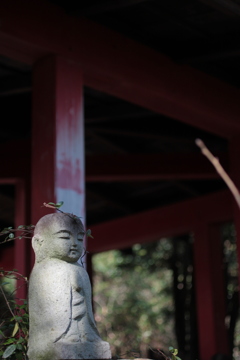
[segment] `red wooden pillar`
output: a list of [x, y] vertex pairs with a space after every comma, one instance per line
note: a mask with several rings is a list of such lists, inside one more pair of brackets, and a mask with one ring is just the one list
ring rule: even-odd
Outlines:
[[[14, 218], [15, 227], [18, 227], [20, 225], [28, 225], [27, 212], [26, 205], [27, 207], [27, 199], [29, 198], [26, 193], [26, 180], [20, 179], [16, 179], [15, 186], [15, 220]], [[30, 269], [29, 258], [28, 258], [31, 239], [18, 239], [14, 241], [14, 268], [21, 274], [25, 277], [29, 276]], [[17, 284], [17, 297], [24, 300], [27, 296], [27, 289], [26, 284], [24, 280], [19, 280]]]
[[[240, 133], [239, 136], [231, 140], [230, 145], [230, 175], [236, 186], [238, 187], [238, 188], [240, 192], [240, 163], [239, 159], [240, 149]], [[233, 199], [233, 215], [236, 232], [237, 237], [236, 241], [237, 241], [238, 263], [239, 265], [240, 263], [240, 210], [234, 198]], [[240, 265], [239, 267], [239, 285], [240, 283]]]
[[229, 355], [227, 332], [225, 325], [226, 308], [225, 299], [223, 266], [222, 245], [219, 226], [215, 225], [210, 225], [202, 221], [197, 224], [194, 230], [194, 263], [197, 306], [198, 327], [199, 349], [200, 353], [198, 357], [202, 360], [209, 360], [214, 354], [219, 353]]
[[70, 212], [85, 218], [85, 177], [84, 154], [84, 130], [83, 107], [83, 85], [81, 69], [78, 64], [56, 56], [49, 56], [42, 59], [38, 60], [33, 69], [33, 126], [32, 149], [32, 223], [36, 224], [40, 217], [50, 212], [45, 208], [41, 207], [44, 202], [51, 202], [64, 201], [63, 211]]

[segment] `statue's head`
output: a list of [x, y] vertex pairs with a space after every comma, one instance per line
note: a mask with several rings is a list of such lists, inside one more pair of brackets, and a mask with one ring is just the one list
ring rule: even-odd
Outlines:
[[81, 256], [83, 249], [83, 240], [85, 233], [83, 225], [80, 219], [71, 214], [61, 213], [52, 213], [54, 214], [49, 214], [41, 218], [36, 225], [32, 241], [32, 245], [36, 256], [36, 261], [39, 262], [46, 258], [55, 258], [72, 263], [77, 261]]

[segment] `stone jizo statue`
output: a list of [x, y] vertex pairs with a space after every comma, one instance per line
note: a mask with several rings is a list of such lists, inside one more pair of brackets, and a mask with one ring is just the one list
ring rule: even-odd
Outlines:
[[29, 312], [30, 322], [28, 360], [88, 359], [111, 359], [110, 345], [101, 339], [97, 330], [93, 315], [91, 301], [91, 285], [86, 271], [78, 262], [83, 250], [84, 227], [80, 219], [70, 214], [60, 213], [48, 214], [40, 219], [35, 228], [32, 244], [35, 252], [36, 260], [29, 282]]

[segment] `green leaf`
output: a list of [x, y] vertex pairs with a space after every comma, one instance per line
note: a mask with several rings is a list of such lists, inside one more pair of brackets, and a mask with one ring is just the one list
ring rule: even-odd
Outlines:
[[56, 204], [52, 202], [49, 202], [48, 205], [52, 205], [55, 206]]
[[0, 234], [3, 235], [1, 234], [5, 234], [9, 232], [7, 229], [3, 229]]
[[23, 355], [21, 351], [21, 353], [17, 352], [19, 353], [16, 353], [16, 360], [22, 360], [23, 359]]
[[12, 335], [12, 337], [14, 337], [19, 329], [19, 325], [16, 321]]
[[9, 236], [10, 239], [13, 239], [14, 238], [14, 234], [12, 233], [10, 233]]
[[13, 228], [14, 227], [8, 227], [7, 229], [9, 230]]
[[16, 346], [17, 345], [13, 344], [8, 347], [6, 349], [3, 354], [2, 358], [5, 359], [9, 357], [9, 356], [13, 354], [13, 353], [16, 349]]
[[23, 346], [22, 345], [18, 343], [17, 345], [16, 345], [18, 350], [22, 350], [23, 348]]
[[61, 201], [57, 203], [56, 202], [55, 207], [60, 208], [64, 203], [65, 202]]
[[86, 236], [89, 237], [93, 238], [93, 236], [91, 234], [91, 229], [88, 229], [86, 232]]
[[4, 343], [2, 344], [7, 345], [14, 343], [15, 341], [16, 340], [12, 338], [8, 338], [5, 342], [4, 340]]
[[20, 322], [22, 319], [22, 317], [20, 316], [15, 316], [15, 319]]
[[171, 345], [169, 348], [170, 353], [171, 352], [175, 351], [174, 350], [174, 349]]
[[24, 226], [23, 225], [19, 225], [18, 228], [18, 229], [22, 229]]
[[176, 357], [173, 353], [172, 356], [172, 360], [176, 360]]
[[2, 330], [0, 328], [0, 334], [2, 337], [6, 337], [5, 336]]
[[[22, 305], [21, 306], [20, 304], [19, 309], [25, 309], [26, 307], [24, 304]], [[24, 317], [24, 314], [23, 315]]]
[[18, 340], [18, 343], [21, 343], [25, 341], [26, 340], [22, 337], [21, 336]]

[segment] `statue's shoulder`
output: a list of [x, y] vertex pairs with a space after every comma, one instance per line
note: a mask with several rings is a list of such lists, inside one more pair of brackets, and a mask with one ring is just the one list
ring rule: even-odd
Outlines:
[[76, 264], [76, 268], [78, 276], [79, 277], [83, 280], [81, 281], [84, 281], [84, 283], [88, 283], [90, 284], [89, 276], [88, 273], [85, 268], [78, 264]]
[[56, 273], [60, 275], [61, 274], [67, 273], [69, 269], [68, 263], [67, 262], [56, 259], [53, 259], [49, 258], [51, 259], [46, 259], [42, 261], [39, 263], [35, 264], [32, 271], [32, 275], [37, 274], [42, 275], [40, 276], [45, 276], [45, 274], [49, 276], [56, 274]]

